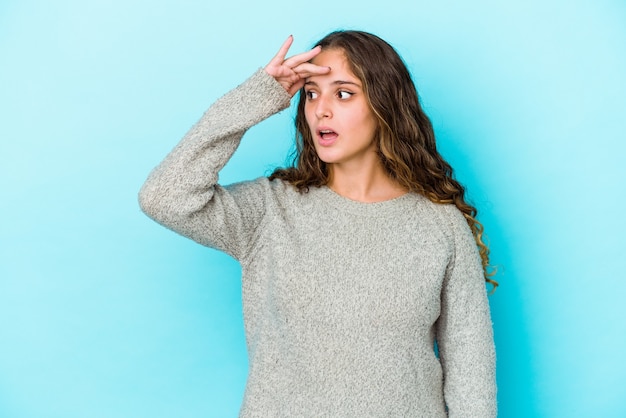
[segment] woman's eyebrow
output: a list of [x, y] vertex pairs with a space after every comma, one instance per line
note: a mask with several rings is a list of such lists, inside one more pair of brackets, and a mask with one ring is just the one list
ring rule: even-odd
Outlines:
[[[360, 88], [361, 87], [359, 83], [352, 81], [340, 80], [336, 80], [331, 83], [333, 85], [343, 85], [347, 84], [349, 85], [353, 85]], [[305, 80], [305, 85], [309, 85], [318, 86], [318, 84], [314, 81], [307, 80], [306, 82]]]

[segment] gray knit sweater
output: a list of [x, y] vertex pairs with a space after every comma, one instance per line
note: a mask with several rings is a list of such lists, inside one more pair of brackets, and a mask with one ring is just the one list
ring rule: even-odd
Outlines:
[[[206, 246], [224, 251], [241, 262], [243, 306], [250, 370], [240, 416], [245, 417], [489, 417], [496, 415], [495, 356], [489, 308], [481, 265], [472, 233], [462, 215], [454, 206], [434, 204], [420, 195], [409, 193], [395, 199], [377, 203], [361, 203], [344, 198], [326, 187], [314, 188], [301, 194], [286, 182], [264, 178], [224, 187], [217, 184], [219, 170], [227, 163], [248, 128], [288, 106], [291, 98], [274, 79], [260, 69], [247, 81], [217, 101], [148, 178], [140, 193], [140, 204], [145, 213], [163, 225]], [[440, 357], [432, 350], [436, 339]]]

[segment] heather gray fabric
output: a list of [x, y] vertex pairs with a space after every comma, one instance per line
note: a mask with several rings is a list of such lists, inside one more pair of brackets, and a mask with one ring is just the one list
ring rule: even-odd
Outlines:
[[[413, 192], [381, 203], [362, 203], [349, 200], [322, 186], [301, 194], [288, 184], [263, 178], [226, 187], [217, 185], [218, 173], [237, 147], [247, 128], [288, 106], [290, 97], [274, 79], [260, 69], [247, 81], [217, 101], [149, 177], [140, 193], [140, 204], [145, 213], [163, 225], [202, 244], [227, 252], [241, 262], [244, 318], [250, 363], [249, 375], [240, 415], [244, 417], [445, 417], [493, 417], [496, 413], [495, 358], [491, 321], [481, 265], [472, 234], [461, 213], [454, 206], [435, 204]], [[439, 342], [440, 361], [433, 352], [434, 338]]]

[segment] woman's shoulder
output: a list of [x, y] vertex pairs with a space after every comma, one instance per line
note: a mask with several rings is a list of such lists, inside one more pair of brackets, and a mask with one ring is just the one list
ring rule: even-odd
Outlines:
[[444, 203], [434, 202], [420, 194], [412, 193], [413, 198], [412, 200], [416, 215], [424, 220], [429, 220], [435, 229], [436, 229], [450, 240], [455, 241], [455, 236], [462, 235], [472, 234], [471, 230], [464, 215], [458, 207], [451, 203]]
[[447, 225], [454, 225], [466, 223], [463, 213], [459, 210], [457, 206], [452, 203], [445, 203], [435, 202], [420, 194], [412, 193], [416, 207], [421, 208], [422, 211], [431, 212], [433, 216], [439, 218]]
[[454, 204], [435, 202], [423, 195], [418, 193], [410, 192], [409, 194], [411, 198], [410, 202], [414, 210], [421, 214], [423, 216], [429, 216], [444, 222], [448, 223], [450, 217], [455, 218], [455, 211], [459, 212]]
[[253, 195], [257, 198], [261, 198], [267, 202], [272, 201], [277, 201], [292, 200], [301, 194], [296, 188], [286, 181], [279, 179], [273, 179], [271, 180], [267, 177], [259, 177], [254, 179], [236, 182], [223, 187], [229, 192], [240, 196]]

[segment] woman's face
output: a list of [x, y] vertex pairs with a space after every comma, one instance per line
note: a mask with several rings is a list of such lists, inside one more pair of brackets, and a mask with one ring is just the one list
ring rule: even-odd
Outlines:
[[321, 160], [328, 164], [360, 165], [374, 163], [378, 161], [375, 137], [377, 122], [366, 98], [361, 81], [352, 73], [342, 50], [338, 49], [330, 49], [323, 51], [312, 60], [315, 65], [331, 67], [329, 74], [313, 76], [307, 79], [304, 88], [306, 96], [304, 111], [317, 154]]

